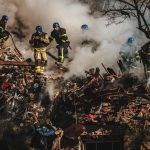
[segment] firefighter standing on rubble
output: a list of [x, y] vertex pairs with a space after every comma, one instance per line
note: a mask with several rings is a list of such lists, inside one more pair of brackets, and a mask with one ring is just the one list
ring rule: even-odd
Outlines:
[[144, 45], [139, 52], [140, 57], [144, 66], [144, 70], [146, 78], [149, 78], [150, 76], [150, 41]]
[[100, 45], [101, 44], [96, 41], [94, 41], [96, 40], [90, 37], [89, 37], [88, 33], [89, 35], [88, 30], [89, 32], [89, 28], [87, 24], [83, 24], [81, 27], [81, 29], [83, 33], [83, 39], [82, 44], [81, 42], [82, 47], [87, 47], [91, 48], [92, 53], [94, 53], [96, 50], [97, 52], [97, 50]]
[[53, 26], [54, 30], [52, 31], [50, 36], [49, 39], [50, 43], [54, 38], [57, 44], [56, 48], [58, 49], [58, 62], [56, 63], [61, 64], [64, 62], [64, 58], [67, 58], [68, 56], [67, 57], [68, 53], [68, 48], [70, 44], [69, 39], [68, 41], [68, 37], [66, 33], [66, 29], [60, 27], [59, 23], [58, 22], [54, 22], [56, 23], [53, 23]]
[[6, 42], [9, 37], [9, 33], [6, 29], [6, 27], [8, 20], [8, 16], [4, 15], [3, 15], [0, 21], [0, 47], [2, 48], [5, 42], [5, 40]]
[[44, 72], [46, 64], [47, 64], [47, 61], [46, 48], [49, 44], [49, 39], [47, 33], [43, 32], [42, 26], [37, 26], [36, 29], [36, 33], [33, 34], [30, 41], [28, 42], [33, 46], [34, 50], [35, 64], [36, 68], [36, 72], [39, 73]]
[[127, 40], [127, 42], [123, 44], [119, 53], [122, 59], [124, 64], [125, 64], [127, 70], [128, 69], [129, 69], [137, 67], [137, 60], [139, 59], [138, 50], [137, 46], [136, 45], [135, 39], [133, 37], [129, 37]]

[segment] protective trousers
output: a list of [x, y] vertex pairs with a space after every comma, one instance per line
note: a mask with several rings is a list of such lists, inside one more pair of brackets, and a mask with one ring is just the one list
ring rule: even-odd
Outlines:
[[47, 57], [46, 52], [46, 48], [34, 48], [34, 54], [35, 60], [36, 72], [44, 72], [45, 67], [47, 63]]
[[67, 50], [68, 46], [67, 44], [65, 45], [66, 44], [62, 45], [57, 45], [57, 47], [56, 47], [58, 50], [58, 62], [63, 63], [64, 62], [64, 58], [67, 58], [68, 52], [68, 48]]
[[0, 48], [3, 48], [4, 42], [4, 41], [1, 37], [0, 42]]
[[1, 36], [0, 41], [0, 48], [3, 48], [4, 44], [7, 40], [8, 38], [3, 37], [3, 39]]
[[146, 78], [149, 78], [150, 76], [150, 61], [148, 62], [146, 62], [142, 65], [144, 65], [144, 70]]

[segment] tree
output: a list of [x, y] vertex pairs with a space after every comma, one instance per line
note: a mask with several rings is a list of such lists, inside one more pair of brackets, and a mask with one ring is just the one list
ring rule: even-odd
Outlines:
[[128, 18], [137, 20], [137, 28], [144, 33], [147, 38], [150, 39], [150, 0], [105, 0], [103, 6], [104, 6], [102, 11], [101, 11], [103, 15], [107, 16], [109, 20], [109, 24], [114, 23], [121, 23]]

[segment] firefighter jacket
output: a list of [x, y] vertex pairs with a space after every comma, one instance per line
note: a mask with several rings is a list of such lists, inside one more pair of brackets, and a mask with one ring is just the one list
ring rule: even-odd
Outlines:
[[49, 41], [47, 33], [42, 32], [41, 34], [40, 32], [40, 34], [36, 32], [36, 33], [33, 34], [30, 41], [28, 42], [35, 48], [43, 48], [48, 46], [49, 45]]
[[68, 39], [68, 37], [66, 33], [66, 29], [62, 28], [61, 28], [57, 31], [58, 30], [54, 30], [51, 32], [51, 36], [49, 37], [50, 43], [54, 38], [56, 42], [59, 46], [60, 45], [69, 44], [70, 43]]
[[150, 64], [150, 41], [144, 45], [139, 52], [139, 53], [141, 57], [142, 61], [146, 62]]

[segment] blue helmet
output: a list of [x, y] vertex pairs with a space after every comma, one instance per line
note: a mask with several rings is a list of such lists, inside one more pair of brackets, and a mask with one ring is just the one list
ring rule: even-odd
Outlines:
[[7, 17], [9, 16], [3, 15], [1, 20], [6, 21], [8, 21], [9, 18]]
[[81, 27], [82, 30], [84, 31], [89, 29], [87, 24], [83, 24]]
[[56, 23], [53, 23], [53, 28], [57, 27], [61, 27], [60, 26], [58, 22], [54, 22]]
[[42, 28], [42, 27], [43, 26], [40, 25], [36, 26], [36, 31], [40, 33], [43, 31]]
[[134, 38], [133, 37], [129, 37], [127, 41], [128, 44], [132, 44], [134, 42]]

